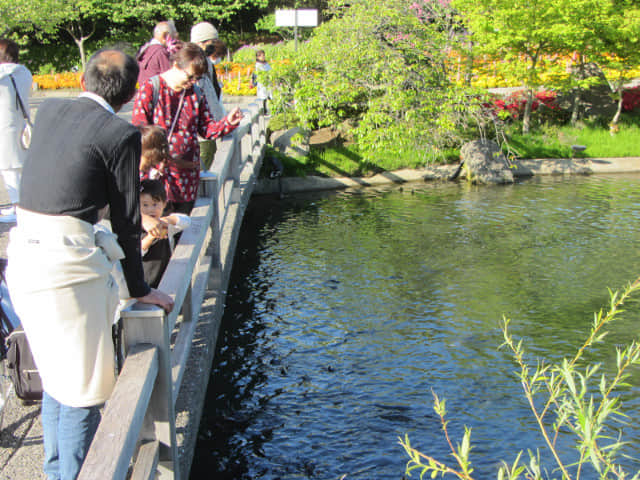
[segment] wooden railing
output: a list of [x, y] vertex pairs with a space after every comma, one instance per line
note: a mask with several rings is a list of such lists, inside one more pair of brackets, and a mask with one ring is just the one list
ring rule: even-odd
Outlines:
[[[126, 358], [111, 397], [106, 405], [102, 419], [79, 476], [79, 480], [160, 479], [185, 479], [188, 472], [181, 472], [176, 437], [176, 401], [182, 382], [205, 292], [218, 298], [218, 305], [222, 305], [231, 270], [236, 242], [245, 208], [248, 202], [263, 158], [266, 139], [266, 125], [261, 105], [252, 104], [244, 111], [245, 117], [233, 135], [217, 141], [217, 151], [210, 169], [201, 179], [200, 192], [191, 215], [192, 225], [183, 232], [158, 289], [172, 295], [175, 305], [173, 312], [167, 316], [159, 307], [139, 304], [125, 310], [122, 317]], [[222, 306], [212, 314], [222, 315]]]

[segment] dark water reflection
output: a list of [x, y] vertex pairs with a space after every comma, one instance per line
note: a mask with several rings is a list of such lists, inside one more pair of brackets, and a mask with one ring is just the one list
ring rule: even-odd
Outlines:
[[[449, 462], [438, 419], [432, 410], [432, 390], [447, 398], [451, 433], [458, 439], [465, 423], [472, 428], [472, 461], [478, 479], [493, 478], [500, 459], [512, 460], [517, 450], [543, 447], [513, 373], [515, 368], [507, 352], [497, 348], [503, 340], [498, 326], [503, 314], [512, 319], [513, 334], [524, 339], [531, 354], [555, 361], [570, 352], [581, 342], [593, 319], [593, 312], [607, 304], [607, 287], [618, 288], [640, 276], [640, 194], [637, 176], [538, 179], [498, 188], [443, 184], [298, 196], [279, 201], [256, 196], [247, 212], [236, 259], [191, 478], [242, 479], [341, 479], [402, 479], [406, 458], [396, 439], [408, 432], [415, 447]], [[638, 304], [633, 301], [605, 344], [596, 346], [591, 357], [610, 369], [615, 359], [615, 346], [637, 337]], [[634, 372], [625, 400], [631, 415], [638, 407], [639, 372]], [[631, 442], [639, 441], [640, 431], [631, 425], [625, 433]]]

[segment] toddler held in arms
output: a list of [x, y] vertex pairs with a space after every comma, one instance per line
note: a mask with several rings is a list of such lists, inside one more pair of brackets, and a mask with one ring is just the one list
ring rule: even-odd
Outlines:
[[155, 179], [143, 179], [140, 184], [140, 208], [144, 233], [141, 241], [144, 275], [146, 282], [153, 288], [157, 288], [169, 262], [174, 246], [174, 235], [190, 226], [191, 220], [189, 216], [177, 213], [165, 215], [165, 209], [167, 205], [167, 196], [163, 182]]

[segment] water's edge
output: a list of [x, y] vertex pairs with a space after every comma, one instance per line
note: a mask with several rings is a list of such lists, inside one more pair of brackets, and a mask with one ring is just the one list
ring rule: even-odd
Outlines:
[[[305, 177], [267, 178], [258, 179], [253, 195], [280, 194], [298, 192], [341, 189], [359, 187], [377, 186], [387, 184], [397, 184], [421, 181], [446, 181], [457, 169], [458, 165], [440, 165], [419, 169], [404, 169], [382, 173], [369, 177], [331, 177], [309, 176]], [[539, 159], [519, 160], [514, 163], [513, 175], [517, 177], [524, 177], [540, 175], [631, 173], [640, 172], [640, 157], [614, 157], [610, 158], [564, 159]], [[464, 173], [459, 177], [464, 179]]]

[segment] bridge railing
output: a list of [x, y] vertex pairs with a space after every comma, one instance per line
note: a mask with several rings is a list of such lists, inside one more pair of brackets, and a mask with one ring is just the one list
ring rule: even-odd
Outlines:
[[234, 134], [217, 141], [217, 151], [210, 170], [202, 176], [198, 198], [191, 214], [191, 226], [183, 232], [158, 288], [172, 296], [176, 305], [168, 316], [159, 307], [136, 304], [122, 312], [123, 340], [126, 356], [113, 393], [106, 405], [102, 419], [79, 476], [78, 480], [163, 479], [183, 479], [187, 472], [181, 472], [176, 437], [176, 404], [206, 290], [223, 300], [231, 269], [236, 242], [244, 213], [263, 157], [266, 140], [266, 124], [261, 105], [251, 104], [244, 112], [244, 119]]

